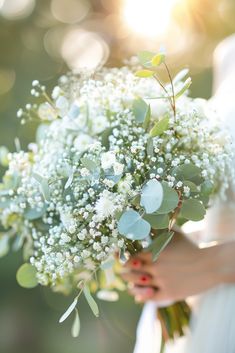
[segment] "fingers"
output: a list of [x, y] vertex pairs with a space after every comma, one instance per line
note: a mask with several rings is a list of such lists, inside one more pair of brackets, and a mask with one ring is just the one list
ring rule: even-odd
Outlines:
[[151, 300], [159, 302], [162, 302], [170, 300], [169, 296], [161, 289], [159, 288], [148, 286], [143, 287], [134, 285], [133, 287], [129, 289], [129, 293], [133, 296], [134, 296], [136, 301], [139, 302], [145, 302]]
[[134, 271], [126, 271], [128, 272], [123, 272], [121, 275], [124, 280], [128, 282], [132, 283], [136, 285], [144, 286], [149, 285], [153, 285], [153, 280], [152, 276], [146, 273]]
[[134, 296], [136, 301], [139, 302], [144, 302], [153, 299], [153, 298], [155, 294], [156, 289], [153, 289], [155, 288], [148, 286], [150, 287], [133, 286], [133, 287], [129, 289], [129, 293]]
[[144, 255], [138, 256], [133, 257], [126, 262], [124, 266], [124, 268], [129, 269], [133, 271], [138, 271], [144, 273], [146, 273], [154, 277], [155, 271], [156, 273], [155, 264], [153, 264], [151, 256], [149, 253], [145, 253]]

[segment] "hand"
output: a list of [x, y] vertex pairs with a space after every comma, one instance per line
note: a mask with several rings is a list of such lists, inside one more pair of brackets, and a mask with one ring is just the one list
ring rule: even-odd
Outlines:
[[157, 261], [153, 263], [151, 254], [146, 252], [140, 253], [131, 259], [125, 264], [122, 276], [130, 285], [130, 293], [134, 296], [137, 301], [143, 302], [148, 300], [165, 301], [175, 301], [184, 299], [189, 296], [203, 292], [223, 282], [231, 282], [235, 281], [235, 261], [234, 259], [235, 243], [221, 245], [208, 248], [200, 249], [181, 234], [175, 234], [173, 240], [160, 255]]

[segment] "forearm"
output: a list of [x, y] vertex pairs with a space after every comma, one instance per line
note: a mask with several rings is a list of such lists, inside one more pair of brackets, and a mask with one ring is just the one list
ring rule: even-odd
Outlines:
[[230, 283], [235, 282], [235, 241], [227, 243], [210, 247], [209, 248], [201, 249], [202, 255], [202, 266], [210, 275], [214, 277], [216, 283], [220, 284], [225, 283]]

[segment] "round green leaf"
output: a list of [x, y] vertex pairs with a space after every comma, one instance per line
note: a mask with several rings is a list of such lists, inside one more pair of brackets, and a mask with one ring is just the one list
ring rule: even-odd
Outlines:
[[162, 203], [160, 207], [157, 211], [158, 214], [166, 214], [174, 210], [177, 206], [179, 202], [179, 198], [177, 193], [173, 188], [169, 187], [167, 183], [166, 182], [162, 182], [163, 192], [163, 199]]
[[174, 175], [178, 180], [185, 181], [190, 181], [197, 185], [201, 184], [201, 183], [203, 180], [201, 176], [201, 169], [193, 164], [191, 163], [187, 164], [185, 164], [181, 165], [174, 169]]
[[18, 270], [16, 276], [17, 281], [20, 286], [24, 288], [33, 288], [37, 286], [38, 282], [36, 276], [36, 274], [37, 272], [35, 267], [28, 263], [24, 263]]
[[147, 181], [142, 190], [140, 202], [140, 205], [144, 207], [146, 212], [146, 213], [150, 214], [158, 210], [162, 203], [163, 199], [163, 188], [161, 184], [158, 180], [154, 179]]
[[139, 123], [143, 123], [147, 120], [149, 120], [150, 116], [150, 109], [149, 105], [142, 99], [140, 98], [133, 100], [133, 107], [132, 105], [133, 112], [137, 122]]
[[133, 210], [129, 210], [125, 212], [124, 212], [120, 219], [118, 223], [118, 230], [120, 234], [125, 236], [127, 238], [133, 240], [141, 240], [145, 238], [149, 235], [151, 228], [150, 224], [147, 221], [143, 220], [139, 213]]
[[169, 218], [168, 214], [145, 214], [143, 218], [149, 223], [153, 229], [163, 229], [168, 228], [169, 224]]
[[204, 182], [203, 182], [201, 186], [201, 192], [206, 195], [210, 195], [213, 191], [214, 187], [213, 183], [208, 180]]
[[183, 201], [181, 209], [180, 216], [186, 219], [194, 221], [199, 221], [203, 219], [206, 213], [205, 207], [204, 206], [199, 200], [195, 199], [189, 199]]

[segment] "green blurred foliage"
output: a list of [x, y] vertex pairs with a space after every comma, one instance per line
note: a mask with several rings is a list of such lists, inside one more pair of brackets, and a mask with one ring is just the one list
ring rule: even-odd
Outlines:
[[[23, 289], [18, 286], [15, 279], [15, 274], [22, 261], [21, 253], [14, 254], [10, 253], [7, 257], [0, 259], [0, 353], [89, 353], [93, 352], [100, 353], [132, 353], [135, 336], [135, 327], [141, 308], [126, 294], [122, 294], [120, 301], [116, 303], [100, 303], [101, 315], [99, 319], [94, 318], [84, 300], [80, 301], [79, 307], [82, 325], [80, 338], [74, 339], [70, 336], [71, 318], [62, 325], [58, 325], [58, 319], [70, 303], [72, 298], [52, 293], [49, 289], [41, 288], [30, 290]], [[35, 9], [31, 15], [21, 20], [10, 20], [0, 16], [0, 145], [7, 145], [10, 150], [14, 150], [14, 138], [18, 136], [24, 149], [34, 139], [35, 125], [31, 124], [22, 127], [16, 119], [16, 110], [30, 101], [29, 93], [33, 79], [38, 79], [44, 82], [50, 89], [56, 82], [58, 76], [67, 70], [67, 66], [59, 56], [49, 56], [44, 47], [45, 35], [49, 29], [69, 27], [53, 17], [50, 11], [50, 0], [37, 0]], [[174, 63], [177, 56], [177, 65], [174, 65], [173, 72], [188, 63], [193, 70], [193, 84], [191, 88], [192, 95], [209, 98], [211, 94], [212, 80], [211, 58], [213, 49], [218, 41], [235, 30], [234, 22], [235, 16], [234, 12], [235, 6], [234, 1], [212, 0], [190, 0], [184, 10], [186, 15], [184, 30], [196, 34], [194, 46], [190, 49], [186, 46], [179, 56], [171, 55], [170, 61]], [[100, 33], [108, 40], [111, 51], [109, 63], [120, 64], [122, 57], [132, 55], [135, 48], [129, 49], [130, 36], [126, 36], [126, 45], [123, 38], [117, 35], [118, 29], [111, 21], [112, 28], [105, 26], [104, 19], [114, 11], [119, 12], [117, 2], [104, 0], [96, 1], [92, 0], [88, 18], [84, 20], [84, 27]], [[209, 61], [202, 53], [206, 47], [210, 55]], [[183, 18], [178, 13], [179, 21]]]

